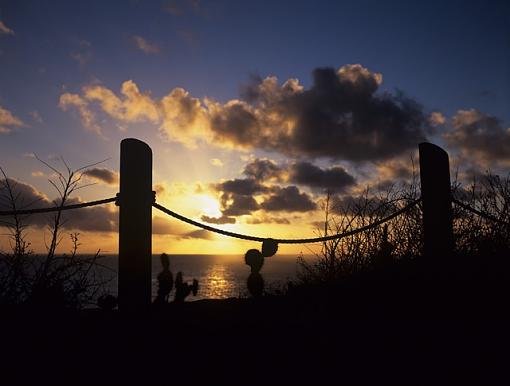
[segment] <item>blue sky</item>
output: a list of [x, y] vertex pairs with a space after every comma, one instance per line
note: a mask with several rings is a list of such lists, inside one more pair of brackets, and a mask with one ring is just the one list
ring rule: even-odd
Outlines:
[[[269, 148], [252, 143], [240, 149], [238, 139], [205, 141], [192, 148], [180, 141], [162, 139], [160, 126], [166, 119], [128, 118], [105, 110], [100, 104], [104, 99], [87, 99], [85, 88], [97, 85], [122, 99], [120, 91], [123, 83], [130, 80], [156, 103], [177, 87], [181, 87], [210, 114], [210, 107], [204, 107], [206, 98], [214, 101], [225, 115], [228, 102], [242, 97], [243, 87], [270, 76], [277, 76], [280, 85], [288, 79], [297, 78], [305, 90], [314, 86], [312, 72], [317, 68], [338, 68], [357, 63], [373, 74], [382, 73], [383, 84], [378, 84], [377, 94], [400, 91], [422, 106], [422, 114], [440, 113], [444, 120], [428, 138], [442, 144], [448, 144], [452, 153], [469, 154], [472, 144], [466, 137], [478, 125], [484, 128], [483, 149], [476, 153], [480, 168], [486, 167], [488, 159], [504, 171], [508, 165], [507, 158], [493, 159], [488, 156], [491, 144], [502, 143], [510, 148], [510, 134], [505, 134], [510, 122], [510, 8], [507, 1], [210, 1], [201, 0], [149, 1], [1, 1], [0, 8], [0, 106], [19, 121], [0, 134], [0, 164], [12, 176], [52, 196], [47, 183], [32, 175], [42, 168], [25, 154], [34, 152], [45, 158], [59, 153], [74, 165], [110, 158], [104, 166], [115, 172], [118, 168], [118, 143], [123, 137], [134, 136], [147, 141], [155, 150], [155, 180], [162, 183], [205, 184], [239, 177], [249, 158], [269, 157], [277, 162], [293, 162], [294, 157], [278, 146]], [[302, 153], [322, 168], [340, 164], [354, 175], [377, 159], [356, 160]], [[106, 139], [84, 127], [82, 114], [74, 104], [62, 107], [61, 97], [67, 93], [83, 98]], [[81, 194], [87, 199], [116, 191], [116, 187], [100, 185]], [[409, 154], [395, 151], [394, 158], [380, 156], [390, 163]], [[212, 165], [211, 159], [219, 159], [224, 166]], [[491, 127], [491, 117], [500, 121]], [[306, 185], [302, 190], [314, 194]]]
[[[41, 94], [57, 99], [60, 86], [76, 87], [97, 77], [111, 87], [117, 87], [126, 79], [133, 79], [158, 96], [177, 86], [184, 87], [196, 96], [212, 96], [221, 100], [237, 97], [239, 86], [252, 74], [275, 75], [282, 79], [297, 77], [306, 85], [314, 67], [359, 63], [370, 69], [385, 74], [385, 87], [402, 89], [430, 108], [441, 108], [450, 113], [460, 108], [476, 107], [505, 119], [510, 119], [508, 109], [510, 82], [508, 71], [510, 66], [509, 39], [509, 7], [505, 1], [429, 1], [425, 2], [391, 1], [387, 2], [367, 1], [348, 2], [312, 1], [219, 1], [201, 2], [197, 11], [183, 1], [178, 3], [183, 13], [176, 15], [164, 11], [165, 1], [138, 2], [134, 1], [2, 1], [0, 10], [3, 21], [17, 32], [14, 39], [1, 39], [3, 71], [0, 76], [2, 98], [14, 107], [31, 103], [42, 108]], [[132, 49], [129, 38], [134, 35], [139, 35], [161, 47], [161, 54], [149, 58]], [[88, 50], [80, 45], [84, 41], [90, 43], [90, 57], [86, 66], [81, 66], [71, 57], [71, 53]]]

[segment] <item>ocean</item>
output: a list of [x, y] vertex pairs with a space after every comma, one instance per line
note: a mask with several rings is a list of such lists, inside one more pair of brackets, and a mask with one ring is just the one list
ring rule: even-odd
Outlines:
[[[244, 255], [169, 255], [170, 261], [170, 269], [175, 279], [177, 272], [182, 272], [184, 280], [191, 284], [193, 279], [197, 279], [199, 283], [199, 289], [196, 296], [189, 296], [185, 301], [192, 301], [204, 299], [221, 299], [235, 297], [244, 297], [248, 296], [246, 281], [250, 273], [250, 267], [244, 264]], [[264, 277], [266, 291], [274, 291], [283, 287], [288, 281], [296, 279], [297, 269], [297, 255], [276, 255], [266, 259], [260, 273]], [[113, 295], [117, 295], [117, 275], [116, 275], [118, 259], [117, 255], [105, 255], [99, 262], [115, 270], [104, 275], [110, 275], [113, 279], [105, 286], [105, 291]], [[160, 255], [153, 255], [152, 262], [152, 297], [156, 297], [158, 286], [157, 277], [161, 270]], [[174, 291], [170, 295], [170, 299], [173, 299]]]

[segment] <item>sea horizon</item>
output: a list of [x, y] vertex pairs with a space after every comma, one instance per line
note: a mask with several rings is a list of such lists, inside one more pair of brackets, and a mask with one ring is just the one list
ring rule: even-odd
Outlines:
[[[244, 263], [244, 254], [173, 254], [167, 253], [170, 261], [170, 269], [174, 277], [178, 272], [182, 272], [184, 280], [191, 283], [193, 279], [197, 279], [199, 283], [199, 289], [196, 296], [189, 295], [185, 301], [193, 301], [207, 299], [220, 299], [249, 297], [246, 281], [250, 273], [250, 267]], [[284, 254], [266, 258], [261, 271], [265, 284], [265, 289], [267, 293], [283, 291], [289, 281], [296, 280], [298, 268], [297, 260], [298, 256], [291, 254]], [[108, 293], [117, 297], [118, 287], [118, 253], [105, 253], [100, 255], [100, 262], [102, 266], [96, 271], [102, 278], [108, 278], [108, 283], [99, 291], [98, 296]], [[158, 287], [157, 277], [162, 269], [159, 257], [162, 253], [152, 253], [152, 260], [151, 279], [152, 285], [152, 298], [156, 298]], [[306, 260], [310, 260], [314, 256], [308, 255], [303, 255]], [[90, 256], [94, 254], [83, 253], [76, 256]], [[173, 300], [174, 290], [171, 291], [169, 299]], [[43, 254], [36, 254], [37, 257]]]

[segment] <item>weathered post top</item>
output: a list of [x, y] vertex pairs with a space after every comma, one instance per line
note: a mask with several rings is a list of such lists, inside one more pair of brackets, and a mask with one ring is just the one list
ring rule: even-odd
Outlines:
[[147, 309], [151, 302], [151, 267], [152, 251], [151, 247], [152, 229], [152, 204], [153, 200], [152, 185], [152, 150], [145, 142], [132, 138], [128, 138], [121, 141], [120, 163], [119, 220], [119, 266], [118, 279], [119, 311], [142, 311]]
[[424, 142], [419, 144], [421, 191], [423, 204], [424, 253], [427, 257], [434, 258], [438, 258], [450, 256], [453, 251], [453, 235], [451, 189], [448, 154], [443, 149], [436, 145]]

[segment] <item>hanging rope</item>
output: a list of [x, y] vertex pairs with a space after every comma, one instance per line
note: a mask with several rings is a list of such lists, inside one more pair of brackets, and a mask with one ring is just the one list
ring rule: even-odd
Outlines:
[[[292, 239], [271, 239], [280, 244], [291, 244], [314, 243], [327, 241], [352, 236], [358, 233], [366, 231], [376, 227], [390, 220], [411, 209], [421, 201], [421, 198], [412, 202], [388, 216], [360, 228], [339, 234], [314, 238]], [[227, 236], [250, 241], [262, 242], [268, 238], [246, 235], [220, 229], [198, 222], [172, 211], [157, 203], [154, 203], [153, 206], [163, 212], [179, 220], [200, 228], [213, 232]]]
[[506, 226], [510, 228], [510, 223], [507, 222], [497, 218], [489, 214], [480, 211], [472, 207], [453, 198], [452, 202], [464, 209], [477, 215], [481, 217], [492, 221]]
[[76, 209], [95, 206], [114, 202], [118, 199], [116, 197], [108, 198], [107, 199], [99, 200], [64, 206], [58, 206], [46, 208], [42, 208], [10, 211], [0, 211], [0, 216], [26, 215], [44, 213], [55, 212], [67, 210]]

